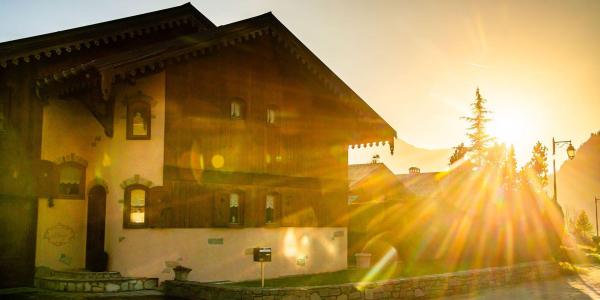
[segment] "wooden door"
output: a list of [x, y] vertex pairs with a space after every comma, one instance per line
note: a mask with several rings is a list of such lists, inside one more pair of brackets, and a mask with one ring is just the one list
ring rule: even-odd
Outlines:
[[33, 197], [23, 197], [6, 195], [0, 194], [0, 288], [16, 287], [21, 286], [32, 286], [33, 280], [35, 253], [36, 231], [37, 209], [37, 198]]
[[106, 271], [107, 263], [107, 257], [104, 250], [105, 226], [106, 204], [106, 192], [103, 186], [94, 186], [90, 191], [88, 197], [87, 231], [86, 250], [86, 269], [94, 272]]

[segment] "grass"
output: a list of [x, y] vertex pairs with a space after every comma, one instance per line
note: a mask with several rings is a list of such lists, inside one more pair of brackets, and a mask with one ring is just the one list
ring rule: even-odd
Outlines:
[[[469, 269], [465, 266], [461, 266], [451, 269], [442, 265], [443, 264], [429, 263], [423, 263], [407, 266], [399, 266], [395, 264], [383, 268], [378, 272], [373, 272], [369, 273], [369, 269], [349, 269], [333, 272], [282, 277], [269, 279], [265, 279], [265, 287], [296, 287], [326, 285], [333, 285], [354, 282], [370, 282], [390, 279], [444, 273]], [[260, 287], [260, 280], [247, 281], [230, 283], [228, 285], [247, 287]]]

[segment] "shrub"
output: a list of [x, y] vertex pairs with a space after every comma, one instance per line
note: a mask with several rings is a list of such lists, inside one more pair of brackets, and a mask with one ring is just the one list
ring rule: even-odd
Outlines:
[[591, 253], [587, 253], [586, 256], [590, 263], [599, 264], [600, 264], [600, 256], [599, 254]]
[[559, 265], [560, 273], [564, 275], [574, 275], [582, 273], [585, 273], [585, 270], [574, 265], [568, 262], [559, 262]]

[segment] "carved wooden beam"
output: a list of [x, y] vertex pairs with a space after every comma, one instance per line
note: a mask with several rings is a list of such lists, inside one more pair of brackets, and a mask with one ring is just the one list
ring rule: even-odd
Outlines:
[[98, 89], [93, 89], [87, 93], [82, 97], [78, 97], [79, 101], [83, 103], [101, 125], [103, 126], [105, 135], [112, 138], [114, 131], [114, 106], [115, 100], [113, 95], [109, 95], [107, 99], [104, 97], [103, 93], [99, 93]]
[[79, 101], [85, 106], [104, 129], [105, 136], [112, 137], [114, 132], [114, 102], [115, 104], [114, 96], [110, 96], [108, 100], [105, 100], [100, 90], [96, 87], [74, 94], [67, 96], [61, 96], [62, 99], [73, 101]]

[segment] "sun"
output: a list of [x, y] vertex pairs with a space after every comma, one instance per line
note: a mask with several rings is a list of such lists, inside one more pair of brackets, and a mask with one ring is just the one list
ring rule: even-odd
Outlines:
[[536, 135], [538, 125], [534, 115], [528, 114], [525, 110], [515, 111], [508, 110], [506, 111], [496, 110], [493, 115], [487, 129], [490, 136], [494, 137], [496, 142], [501, 144], [504, 143], [507, 147], [514, 146], [516, 151], [517, 160], [520, 166], [529, 159], [531, 148], [536, 141], [540, 140], [540, 137]]
[[517, 146], [527, 142], [526, 133], [527, 129], [523, 125], [522, 123], [518, 121], [513, 118], [504, 118], [502, 119], [493, 119], [489, 124], [489, 134], [495, 138], [498, 143], [503, 143], [507, 145], [513, 145]]

